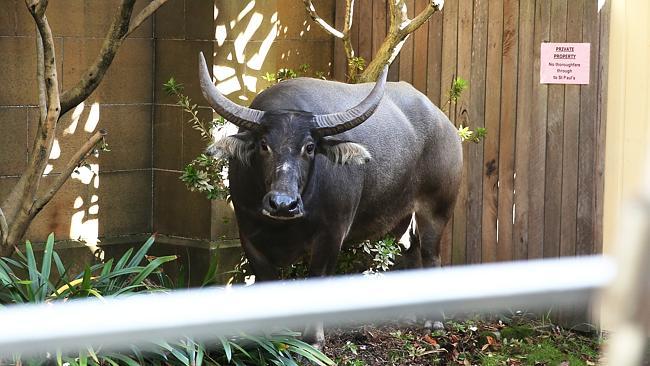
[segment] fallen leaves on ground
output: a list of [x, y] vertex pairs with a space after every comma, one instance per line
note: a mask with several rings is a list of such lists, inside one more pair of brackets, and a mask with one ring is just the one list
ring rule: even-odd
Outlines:
[[[598, 358], [598, 342], [596, 338], [570, 332], [555, 326], [541, 326], [535, 322], [512, 325], [497, 321], [491, 322], [474, 320], [465, 322], [451, 321], [445, 322], [445, 330], [432, 330], [412, 324], [402, 324], [394, 323], [378, 326], [362, 326], [351, 329], [332, 329], [328, 332], [325, 353], [341, 366], [403, 366], [455, 365], [466, 366], [483, 365], [506, 366], [587, 366], [600, 364]], [[525, 354], [544, 342], [553, 345], [554, 351], [566, 360], [580, 360], [577, 362], [544, 360], [544, 355], [535, 354], [531, 355]], [[513, 339], [503, 339], [501, 334], [509, 334]], [[565, 353], [570, 356], [563, 357]]]

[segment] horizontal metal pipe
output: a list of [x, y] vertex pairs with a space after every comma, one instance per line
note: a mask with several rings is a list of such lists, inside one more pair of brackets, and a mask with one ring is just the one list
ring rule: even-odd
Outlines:
[[292, 328], [317, 320], [340, 325], [351, 322], [388, 320], [405, 315], [425, 315], [440, 316], [441, 312], [489, 311], [543, 308], [552, 305], [587, 302], [594, 291], [609, 285], [615, 274], [615, 267], [609, 259], [600, 256], [465, 266], [395, 272], [377, 276], [345, 276], [332, 278], [257, 284], [249, 287], [213, 288], [185, 290], [120, 298], [90, 299], [34, 305], [16, 305], [0, 308], [0, 356], [20, 353], [24, 355], [57, 350], [76, 350], [89, 345], [118, 349], [162, 339], [171, 340], [185, 336], [204, 340], [246, 332], [255, 333], [283, 327]]

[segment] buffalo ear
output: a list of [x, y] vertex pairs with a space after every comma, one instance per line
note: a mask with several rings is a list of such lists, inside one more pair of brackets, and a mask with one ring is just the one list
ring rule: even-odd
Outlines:
[[221, 137], [213, 141], [211, 145], [207, 148], [206, 153], [217, 159], [224, 158], [238, 160], [247, 165], [250, 163], [250, 158], [254, 150], [254, 146], [251, 134], [247, 131], [232, 135]]
[[358, 143], [327, 138], [322, 138], [319, 147], [319, 151], [328, 157], [333, 163], [342, 165], [349, 164], [355, 164], [360, 165], [369, 161], [372, 157], [370, 153], [366, 147]]

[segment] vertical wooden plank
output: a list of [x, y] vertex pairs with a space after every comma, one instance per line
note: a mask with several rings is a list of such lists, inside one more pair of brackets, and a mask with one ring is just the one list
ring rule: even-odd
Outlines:
[[358, 37], [359, 41], [358, 52], [359, 56], [365, 59], [368, 64], [371, 60], [373, 55], [372, 52], [372, 28], [373, 24], [372, 9], [372, 0], [357, 0], [360, 6], [359, 13], [359, 33]]
[[513, 229], [514, 259], [528, 259], [528, 219], [530, 202], [528, 193], [529, 189], [530, 174], [529, 163], [531, 135], [531, 113], [533, 106], [533, 57], [535, 45], [534, 36], [535, 3], [531, 1], [520, 2], [519, 17], [519, 35], [517, 96], [515, 158], [514, 203], [514, 224]]
[[[467, 202], [468, 190], [467, 181], [469, 177], [469, 169], [468, 146], [464, 143], [463, 150], [464, 161], [463, 172], [463, 180], [460, 189], [454, 213], [453, 232], [453, 247], [452, 260], [454, 264], [459, 264], [466, 263], [467, 259], [466, 255], [467, 251]], [[473, 0], [459, 0], [458, 35], [457, 76], [469, 80], [471, 76], [472, 35], [473, 9]], [[456, 123], [466, 125], [469, 123], [469, 113], [470, 99], [472, 92], [472, 84], [470, 88], [461, 95], [455, 108], [456, 119]]]
[[579, 136], [578, 198], [576, 255], [593, 254], [594, 245], [595, 187], [595, 149], [597, 125], [596, 121], [598, 110], [597, 102], [598, 88], [598, 69], [599, 35], [597, 2], [587, 1], [584, 8], [583, 33], [583, 42], [591, 42], [591, 59], [590, 84], [581, 86], [581, 103]]
[[373, 15], [372, 24], [372, 55], [374, 56], [383, 42], [386, 36], [387, 32], [387, 0], [374, 0], [372, 3], [372, 11]]
[[[428, 34], [429, 22], [427, 22], [414, 32], [413, 37], [414, 56], [413, 57], [413, 86], [423, 93], [426, 93], [427, 81], [427, 74], [428, 40], [427, 42]], [[428, 6], [428, 0], [415, 0], [414, 13], [416, 16]]]
[[353, 17], [353, 21], [350, 32], [351, 34], [351, 42], [355, 53], [355, 57], [359, 55], [359, 34], [360, 24], [363, 20], [360, 16], [360, 0], [355, 0], [354, 4]]
[[[485, 101], [486, 84], [488, 15], [488, 0], [474, 0], [472, 55], [471, 58], [472, 66], [470, 84], [471, 92], [469, 110], [470, 119], [468, 124], [474, 128], [484, 127], [486, 110]], [[482, 259], [482, 235], [483, 171], [483, 144], [468, 144], [468, 163], [469, 173], [467, 177], [468, 188], [467, 213], [467, 263], [480, 263]]]
[[498, 233], [497, 252], [496, 256], [498, 261], [506, 261], [514, 259], [513, 232], [514, 179], [515, 167], [515, 139], [517, 116], [517, 77], [519, 44], [518, 40], [519, 0], [504, 0], [503, 7], [503, 31], [501, 93], [501, 120], [499, 140], [498, 203]]
[[[334, 50], [333, 71], [332, 78], [335, 80], [344, 82], [346, 81], [347, 63], [343, 43], [340, 39], [334, 39]], [[346, 0], [336, 0], [335, 15], [335, 28], [339, 30], [343, 29], [345, 18], [345, 14]]]
[[533, 53], [534, 60], [533, 79], [533, 108], [529, 152], [529, 197], [528, 254], [529, 258], [541, 258], [543, 254], [544, 234], [544, 204], [546, 141], [546, 133], [548, 86], [540, 83], [540, 61], [541, 43], [549, 40], [550, 34], [551, 0], [537, 0], [535, 12], [535, 31]]
[[[442, 45], [441, 53], [440, 80], [440, 107], [448, 116], [453, 123], [455, 118], [455, 109], [452, 109], [447, 103], [448, 94], [453, 78], [456, 74], [457, 61], [458, 23], [458, 0], [451, 0], [446, 3], [442, 15], [442, 37], [441, 41]], [[453, 240], [452, 235], [454, 225], [452, 217], [444, 232], [441, 247], [441, 260], [444, 266], [452, 263]], [[461, 205], [458, 202], [456, 206]]]
[[443, 13], [439, 11], [434, 13], [429, 21], [429, 25], [427, 41], [428, 42], [427, 53], [427, 79], [426, 94], [432, 102], [438, 106], [442, 106], [441, 95], [442, 55], [442, 47], [443, 41], [442, 37], [443, 27]]
[[499, 160], [499, 147], [501, 108], [501, 83], [503, 44], [503, 0], [489, 0], [488, 10], [487, 43], [487, 63], [485, 75], [485, 127], [489, 134], [483, 143], [482, 178], [482, 237], [481, 242], [482, 262], [493, 262], [497, 260], [497, 223]]
[[[546, 159], [544, 201], [544, 238], [543, 249], [544, 257], [559, 257], [560, 248], [561, 216], [562, 200], [562, 161], [564, 105], [565, 91], [565, 86], [561, 84], [551, 84], [548, 88], [546, 143]], [[550, 38], [551, 42], [565, 42], [566, 38], [567, 10], [567, 0], [551, 0], [551, 17]]]
[[452, 122], [455, 121], [455, 109], [447, 103], [450, 89], [453, 79], [456, 75], [457, 71], [458, 39], [458, 32], [459, 0], [451, 0], [446, 3], [442, 11], [443, 21], [442, 46], [441, 77], [440, 91], [441, 101], [440, 108], [446, 113]]
[[600, 35], [599, 40], [598, 95], [598, 99], [597, 103], [598, 107], [598, 125], [596, 143], [596, 177], [595, 181], [596, 193], [596, 205], [594, 239], [594, 247], [593, 252], [597, 254], [603, 252], [603, 232], [604, 200], [604, 180], [605, 158], [605, 148], [607, 116], [607, 102], [608, 80], [607, 71], [608, 67], [609, 47], [609, 34], [611, 2], [606, 2], [599, 14]]
[[[544, 257], [558, 257], [560, 253], [562, 220], [563, 176], [563, 159], [564, 127], [563, 122], [565, 115], [565, 85], [559, 84], [551, 84], [548, 88], [547, 124], [546, 139], [546, 157], [544, 217], [544, 238], [543, 251]], [[567, 0], [551, 0], [551, 19], [550, 42], [565, 42], [567, 31]], [[556, 321], [560, 324], [564, 324], [575, 315], [571, 305], [557, 309], [553, 309]]]
[[[413, 66], [414, 38], [412, 34], [410, 35], [406, 41], [403, 46], [400, 52], [399, 76], [399, 80], [405, 81], [411, 83], [413, 82]], [[415, 0], [406, 0], [405, 3], [407, 4], [408, 14], [409, 18], [412, 18], [414, 13]]]
[[[564, 125], [562, 191], [562, 204], [560, 250], [560, 256], [575, 256], [576, 229], [577, 199], [578, 144], [578, 130], [580, 119], [580, 85], [567, 85], [565, 93]], [[584, 0], [573, 0], [568, 2], [567, 23], [567, 42], [582, 42], [582, 17], [584, 5]]]

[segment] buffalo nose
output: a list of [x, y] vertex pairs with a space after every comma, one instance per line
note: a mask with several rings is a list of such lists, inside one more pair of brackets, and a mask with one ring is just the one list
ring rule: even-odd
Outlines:
[[287, 195], [281, 194], [271, 195], [269, 199], [269, 207], [275, 211], [292, 211], [297, 208], [298, 204], [298, 199]]

